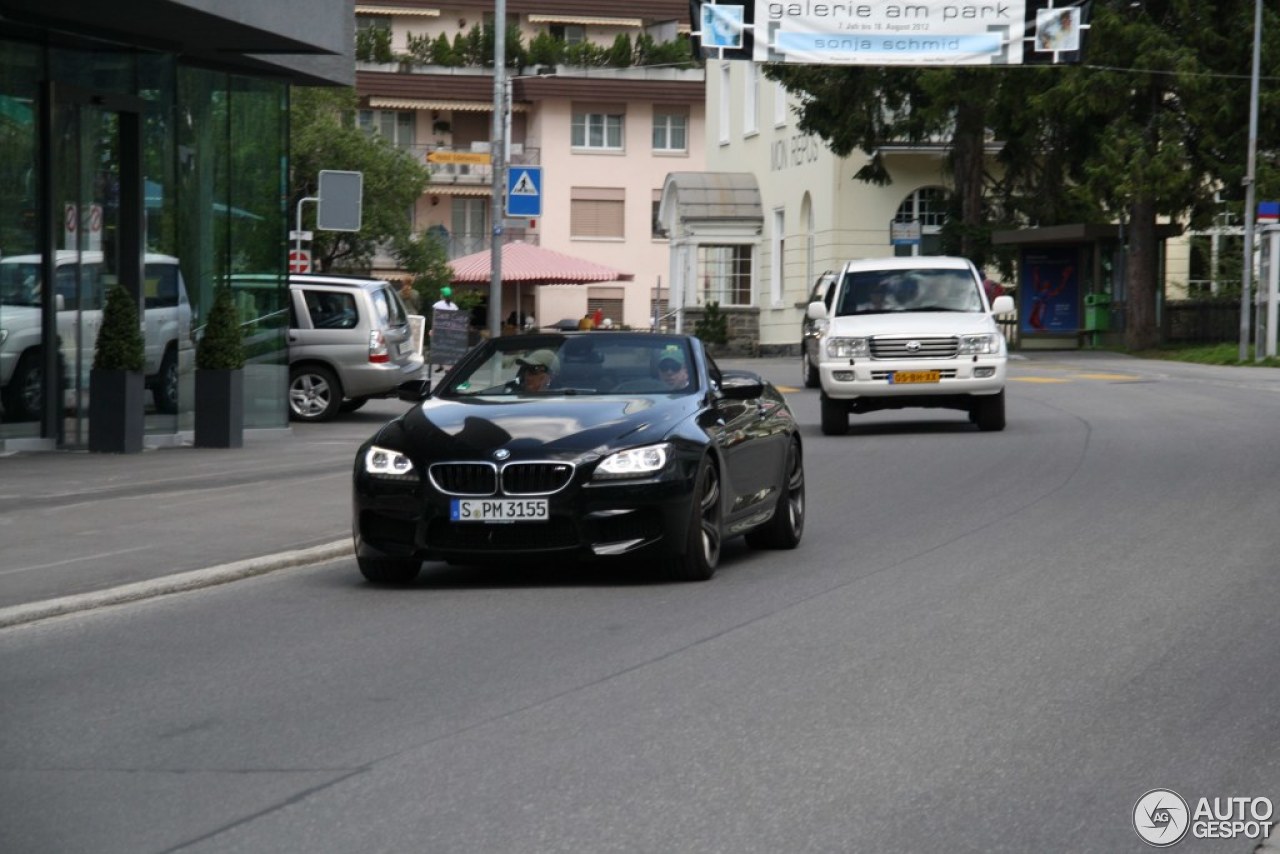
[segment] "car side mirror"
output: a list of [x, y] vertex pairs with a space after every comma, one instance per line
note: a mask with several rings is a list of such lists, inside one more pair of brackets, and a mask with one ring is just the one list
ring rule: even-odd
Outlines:
[[809, 303], [806, 314], [809, 320], [821, 320], [827, 318], [827, 309], [825, 303], [821, 301], [816, 301]]
[[746, 373], [725, 373], [722, 378], [720, 385], [720, 394], [722, 398], [733, 400], [749, 400], [761, 397], [764, 392], [764, 384], [762, 379], [758, 376]]
[[992, 314], [996, 316], [1014, 313], [1015, 308], [1014, 299], [1008, 295], [1001, 295], [996, 297], [992, 304]]
[[431, 379], [417, 379], [401, 383], [397, 388], [397, 396], [401, 401], [415, 403], [428, 399], [431, 395]]

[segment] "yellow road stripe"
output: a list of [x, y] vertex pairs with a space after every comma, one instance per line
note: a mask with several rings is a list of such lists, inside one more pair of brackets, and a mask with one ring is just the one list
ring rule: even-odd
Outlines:
[[1072, 381], [1068, 379], [1044, 377], [1008, 377], [1008, 381], [1015, 382], [1042, 383], [1046, 384], [1059, 383], [1067, 383]]

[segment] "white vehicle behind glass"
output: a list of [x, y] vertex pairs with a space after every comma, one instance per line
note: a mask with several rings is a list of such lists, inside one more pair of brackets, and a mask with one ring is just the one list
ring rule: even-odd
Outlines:
[[821, 393], [821, 425], [824, 435], [847, 434], [850, 414], [913, 407], [962, 409], [981, 430], [993, 431], [1005, 428], [1006, 342], [993, 317], [1014, 311], [1013, 298], [1000, 295], [989, 305], [976, 267], [964, 258], [921, 256], [856, 260], [843, 265], [829, 301], [813, 301], [806, 314], [823, 330], [815, 348]]

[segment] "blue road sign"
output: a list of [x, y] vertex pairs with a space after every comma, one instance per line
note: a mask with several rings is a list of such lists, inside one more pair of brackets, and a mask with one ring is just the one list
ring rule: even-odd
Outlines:
[[508, 167], [506, 201], [507, 215], [514, 217], [542, 217], [542, 166], [534, 166], [516, 165]]

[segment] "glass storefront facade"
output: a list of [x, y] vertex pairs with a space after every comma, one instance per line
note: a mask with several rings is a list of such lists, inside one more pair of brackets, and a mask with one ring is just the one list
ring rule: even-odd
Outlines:
[[194, 426], [194, 345], [219, 283], [241, 272], [275, 278], [278, 287], [241, 298], [239, 307], [250, 358], [245, 374], [245, 428], [286, 428], [288, 294], [285, 273], [287, 237], [288, 85], [280, 81], [182, 65], [174, 56], [129, 50], [118, 45], [60, 47], [0, 39], [0, 441], [17, 446], [25, 439], [60, 449], [87, 446], [89, 372], [106, 290], [122, 283], [138, 303], [147, 349], [147, 432], [150, 444], [174, 443]]

